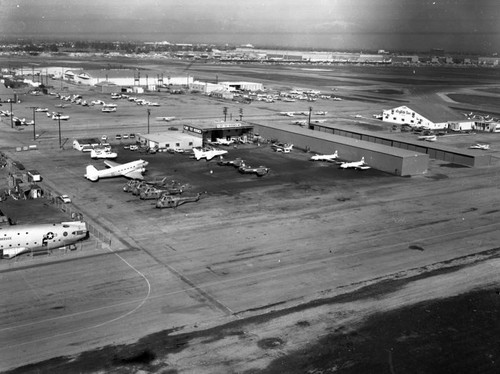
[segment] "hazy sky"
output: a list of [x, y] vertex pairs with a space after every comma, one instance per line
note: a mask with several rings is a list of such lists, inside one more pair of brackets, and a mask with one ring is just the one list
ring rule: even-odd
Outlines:
[[121, 40], [168, 41], [174, 43], [209, 43], [252, 44], [260, 46], [278, 46], [322, 49], [357, 50], [427, 50], [431, 48], [442, 48], [448, 51], [475, 52], [489, 53], [500, 52], [500, 0], [222, 0], [0, 0], [0, 35], [7, 38], [18, 37], [35, 39], [48, 38], [80, 38], [96, 40]]

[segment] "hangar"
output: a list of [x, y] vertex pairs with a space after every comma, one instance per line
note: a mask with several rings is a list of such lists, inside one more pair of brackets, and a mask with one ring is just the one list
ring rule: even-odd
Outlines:
[[412, 108], [405, 106], [401, 106], [391, 109], [383, 110], [382, 117], [383, 121], [402, 125], [405, 124], [414, 127], [424, 127], [432, 130], [452, 128], [454, 130], [469, 130], [474, 128], [475, 122], [472, 120], [465, 119], [463, 115], [455, 112], [444, 106], [437, 106], [412, 104]]
[[427, 142], [414, 139], [404, 139], [397, 135], [358, 129], [354, 129], [350, 126], [338, 124], [332, 125], [320, 125], [316, 124], [312, 127], [317, 131], [324, 133], [334, 134], [350, 138], [408, 150], [426, 154], [431, 158], [471, 167], [477, 167], [486, 166], [491, 164], [491, 157], [489, 154], [474, 152], [468, 149], [458, 149], [443, 145], [438, 142]]
[[324, 132], [320, 132], [309, 129], [297, 127], [289, 130], [285, 130], [266, 125], [255, 124], [255, 129], [262, 137], [270, 139], [275, 138], [283, 142], [294, 144], [294, 148], [298, 148], [307, 151], [324, 154], [328, 154], [338, 151], [340, 159], [350, 161], [356, 161], [364, 157], [367, 164], [376, 169], [400, 176], [406, 176], [419, 175], [424, 173], [428, 170], [429, 155], [414, 150], [397, 148], [386, 145]]
[[184, 125], [183, 128], [184, 132], [190, 133], [194, 135], [202, 138], [203, 142], [215, 142], [218, 138], [231, 139], [237, 138], [250, 139], [253, 137], [254, 124], [243, 121], [218, 121], [214, 122], [204, 122], [188, 125]]
[[198, 137], [183, 132], [175, 131], [166, 132], [147, 134], [136, 134], [137, 141], [141, 144], [151, 148], [162, 149], [177, 148], [186, 149], [190, 149], [194, 147], [202, 147], [202, 139]]

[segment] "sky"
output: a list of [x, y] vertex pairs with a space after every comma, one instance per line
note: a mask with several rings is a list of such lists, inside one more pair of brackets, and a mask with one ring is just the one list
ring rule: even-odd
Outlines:
[[500, 0], [17, 0], [0, 0], [0, 38], [59, 39], [162, 41], [177, 43], [251, 44], [262, 47], [274, 47], [372, 51], [382, 49], [389, 51], [427, 51], [432, 48], [440, 48], [450, 52], [477, 53], [490, 53], [500, 52]]

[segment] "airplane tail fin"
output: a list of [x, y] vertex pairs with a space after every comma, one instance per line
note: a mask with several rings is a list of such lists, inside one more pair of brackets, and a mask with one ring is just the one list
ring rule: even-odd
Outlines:
[[96, 181], [99, 179], [98, 170], [92, 165], [88, 165], [86, 168], [86, 172], [85, 177], [90, 180], [92, 181]]
[[335, 157], [338, 157], [338, 152], [336, 149], [333, 156]]
[[201, 156], [201, 153], [203, 153], [199, 150], [195, 148], [193, 148], [194, 155], [197, 160], [200, 160]]
[[361, 160], [362, 164], [363, 163], [365, 162], [364, 155]]

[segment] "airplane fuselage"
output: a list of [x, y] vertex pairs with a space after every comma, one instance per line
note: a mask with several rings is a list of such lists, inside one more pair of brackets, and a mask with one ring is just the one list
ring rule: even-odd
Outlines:
[[88, 238], [89, 234], [88, 228], [86, 223], [81, 221], [66, 222], [50, 224], [16, 225], [8, 226], [0, 226], [0, 257], [11, 258], [23, 253], [50, 250], [69, 245]]

